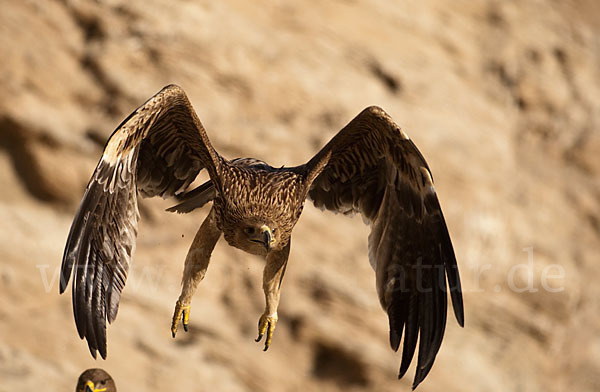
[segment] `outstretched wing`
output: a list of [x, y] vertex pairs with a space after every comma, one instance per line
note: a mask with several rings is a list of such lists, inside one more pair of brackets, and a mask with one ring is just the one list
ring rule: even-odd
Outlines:
[[381, 305], [388, 314], [390, 326], [390, 345], [397, 351], [404, 332], [404, 340], [399, 378], [405, 374], [414, 355], [418, 336], [420, 336], [417, 369], [413, 389], [425, 378], [432, 366], [444, 334], [447, 312], [447, 278], [455, 314], [459, 325], [464, 326], [464, 315], [461, 288], [457, 264], [449, 235], [435, 191], [431, 174], [426, 161], [414, 144], [383, 110], [377, 107], [369, 107], [362, 112], [343, 129], [306, 165], [308, 181], [312, 181], [308, 194], [316, 207], [343, 213], [360, 212], [372, 228], [368, 240], [370, 262], [376, 272], [376, 285]]
[[87, 338], [88, 345], [93, 356], [99, 351], [102, 357], [106, 358], [106, 321], [112, 322], [116, 318], [120, 296], [126, 281], [130, 261], [134, 251], [139, 217], [137, 199], [138, 190], [145, 196], [158, 196], [167, 197], [184, 190], [194, 180], [201, 169], [207, 169], [214, 183], [219, 183], [217, 173], [221, 159], [210, 144], [205, 131], [183, 90], [177, 86], [169, 85], [163, 89], [132, 113], [112, 134], [105, 147], [104, 152], [91, 178], [71, 227], [63, 257], [61, 270], [60, 293], [64, 292], [73, 270], [72, 299], [74, 316], [80, 338]]

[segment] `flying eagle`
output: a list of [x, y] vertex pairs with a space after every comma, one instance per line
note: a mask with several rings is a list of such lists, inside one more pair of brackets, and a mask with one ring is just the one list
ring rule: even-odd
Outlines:
[[262, 161], [250, 158], [227, 160], [214, 149], [197, 115], [183, 90], [176, 85], [168, 85], [127, 117], [110, 137], [88, 185], [68, 235], [61, 268], [60, 293], [64, 292], [73, 272], [72, 297], [74, 316], [79, 336], [86, 339], [91, 353], [107, 357], [106, 322], [112, 323], [116, 318], [120, 296], [125, 284], [137, 234], [138, 210], [138, 193], [145, 197], [178, 195], [185, 191], [203, 168], [209, 173], [210, 180], [183, 195], [184, 202], [168, 210], [186, 213], [212, 201], [212, 208], [196, 234], [185, 261], [182, 292], [176, 303], [171, 329], [174, 338], [180, 320], [187, 331], [192, 296], [206, 272], [213, 249], [222, 233], [229, 245], [266, 259], [263, 278], [266, 307], [258, 322], [258, 342], [266, 334], [264, 350], [270, 346], [278, 318], [277, 312], [282, 281], [289, 255], [292, 231], [301, 214], [306, 198], [310, 199], [316, 207], [345, 214], [359, 212], [372, 229], [368, 238], [368, 256], [376, 276], [377, 293], [382, 307], [389, 315], [390, 345], [396, 352], [404, 335], [399, 378], [405, 374], [413, 358], [419, 336], [418, 363], [413, 388], [428, 375], [441, 344], [446, 326], [448, 285], [457, 322], [463, 327], [464, 315], [459, 273], [447, 227], [434, 189], [432, 175], [425, 160], [415, 145], [393, 120], [379, 107], [368, 107], [359, 114], [307, 163], [299, 166], [275, 168]]

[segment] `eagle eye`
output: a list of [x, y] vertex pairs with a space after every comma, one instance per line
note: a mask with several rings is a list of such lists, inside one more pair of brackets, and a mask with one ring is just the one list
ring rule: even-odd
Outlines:
[[244, 230], [246, 234], [251, 235], [253, 235], [255, 232], [255, 228], [253, 227], [246, 227]]

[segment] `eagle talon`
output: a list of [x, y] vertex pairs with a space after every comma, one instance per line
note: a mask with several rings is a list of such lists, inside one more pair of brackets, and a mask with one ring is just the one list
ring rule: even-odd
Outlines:
[[278, 319], [277, 313], [272, 315], [268, 315], [264, 314], [260, 317], [258, 325], [258, 338], [254, 341], [259, 342], [266, 333], [266, 337], [265, 344], [263, 351], [267, 351], [271, 344], [273, 335]]
[[177, 300], [171, 326], [172, 337], [175, 338], [177, 332], [179, 321], [181, 318], [183, 326], [185, 332], [189, 331], [188, 330], [189, 320], [189, 316], [191, 305], [185, 305], [179, 300]]

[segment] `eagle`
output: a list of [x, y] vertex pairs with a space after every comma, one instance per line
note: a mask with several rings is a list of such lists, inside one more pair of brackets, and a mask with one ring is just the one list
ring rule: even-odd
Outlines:
[[76, 387], [75, 392], [115, 392], [117, 391], [115, 383], [111, 376], [104, 370], [99, 368], [94, 368], [83, 371], [79, 378]]
[[[459, 271], [450, 237], [435, 190], [431, 170], [417, 147], [385, 111], [374, 105], [363, 110], [306, 163], [298, 166], [275, 168], [260, 160], [251, 158], [226, 159], [216, 151], [183, 89], [169, 84], [129, 115], [111, 135], [88, 184], [67, 238], [60, 274], [60, 294], [64, 292], [72, 275], [72, 300], [74, 317], [79, 337], [85, 339], [94, 358], [98, 351], [103, 359], [107, 354], [106, 322], [112, 323], [116, 318], [120, 299], [134, 251], [139, 217], [138, 195], [146, 197], [179, 195], [181, 203], [168, 210], [185, 213], [212, 202], [212, 208], [198, 230], [185, 259], [181, 294], [176, 302], [171, 329], [174, 338], [180, 321], [187, 332], [193, 293], [206, 273], [213, 249], [222, 234], [230, 246], [265, 258], [263, 285], [266, 305], [258, 323], [258, 342], [265, 336], [264, 351], [269, 348], [277, 323], [281, 286], [290, 252], [292, 231], [308, 198], [317, 208], [344, 214], [360, 213], [371, 229], [368, 239], [368, 257], [375, 274], [378, 298], [389, 319], [389, 343], [397, 352], [403, 339], [399, 379], [406, 373], [419, 344], [413, 389], [426, 377], [440, 348], [446, 326], [448, 290], [458, 324], [464, 326], [464, 313]], [[193, 190], [187, 191], [202, 169], [206, 171], [210, 179]]]

